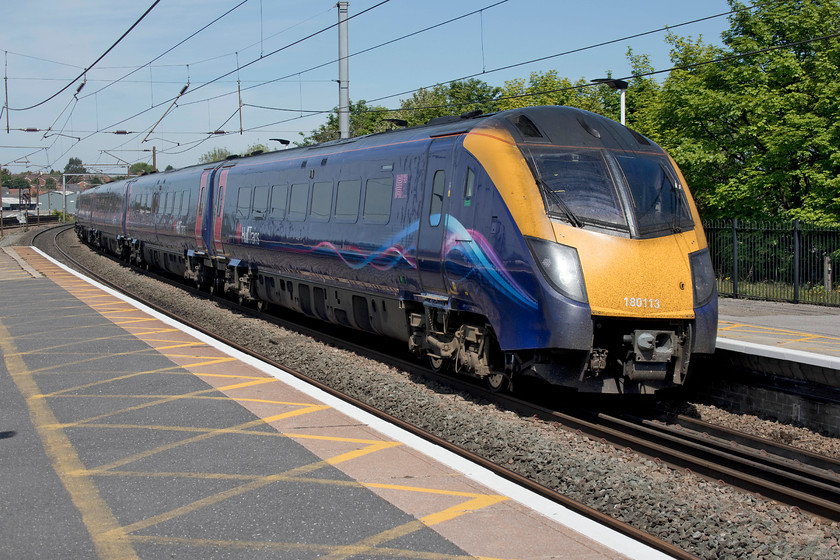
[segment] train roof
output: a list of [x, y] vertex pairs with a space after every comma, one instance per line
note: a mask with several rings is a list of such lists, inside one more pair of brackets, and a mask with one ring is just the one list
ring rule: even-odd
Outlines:
[[487, 114], [475, 112], [436, 118], [426, 124], [344, 139], [340, 139], [314, 145], [297, 147], [245, 156], [238, 156], [207, 164], [198, 164], [179, 169], [152, 174], [144, 178], [164, 181], [173, 175], [199, 173], [203, 170], [258, 160], [284, 159], [334, 151], [338, 148], [349, 147], [356, 149], [421, 140], [467, 133], [476, 128], [505, 128], [518, 142], [642, 151], [663, 154], [662, 149], [652, 141], [615, 121], [585, 110], [562, 106], [534, 106]]

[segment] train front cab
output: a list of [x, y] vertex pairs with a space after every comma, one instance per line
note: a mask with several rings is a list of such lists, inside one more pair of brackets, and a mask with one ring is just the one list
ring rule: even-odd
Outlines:
[[514, 222], [528, 244], [539, 289], [540, 310], [530, 320], [532, 330], [550, 333], [547, 340], [516, 352], [522, 359], [521, 373], [542, 378], [553, 384], [606, 393], [649, 393], [683, 384], [692, 354], [713, 352], [717, 323], [717, 306], [715, 281], [699, 216], [683, 178], [674, 162], [656, 145], [613, 121], [574, 109], [541, 108], [521, 117], [509, 116], [501, 123], [497, 121], [465, 139], [465, 147], [481, 161], [503, 198]]

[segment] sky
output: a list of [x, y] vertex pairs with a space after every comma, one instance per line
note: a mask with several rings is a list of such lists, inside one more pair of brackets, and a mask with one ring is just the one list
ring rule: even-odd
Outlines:
[[[117, 42], [155, 1], [116, 2], [109, 0], [28, 0], [4, 3], [0, 49], [4, 53], [5, 109], [0, 120], [0, 164], [13, 172], [63, 170], [70, 158], [79, 158], [90, 171], [123, 174], [128, 163], [151, 162], [154, 147], [158, 169], [195, 165], [201, 156], [219, 147], [237, 154], [258, 143], [281, 150], [279, 139], [299, 141], [326, 121], [326, 113], [338, 105], [338, 14], [335, 0], [161, 0], [121, 41]], [[717, 44], [729, 24], [724, 14], [730, 10], [727, 0], [574, 0], [349, 0], [349, 88], [351, 100], [395, 109], [418, 88], [473, 77], [501, 87], [506, 81], [553, 70], [572, 80], [630, 76], [627, 50], [650, 56], [655, 70], [670, 68], [667, 31], [648, 33], [668, 26], [674, 34]]]

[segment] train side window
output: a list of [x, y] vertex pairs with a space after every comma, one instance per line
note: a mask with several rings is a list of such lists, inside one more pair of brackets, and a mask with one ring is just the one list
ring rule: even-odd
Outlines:
[[223, 208], [221, 202], [223, 198], [225, 186], [220, 185], [216, 192], [215, 208], [215, 212], [217, 216], [221, 216]]
[[241, 187], [238, 192], [236, 212], [236, 218], [247, 218], [250, 214], [252, 194], [253, 192], [251, 187]]
[[181, 217], [187, 217], [189, 213], [189, 208], [191, 199], [191, 195], [190, 191], [186, 190], [182, 192], [181, 207]]
[[151, 212], [153, 214], [157, 214], [159, 209], [160, 201], [160, 193], [158, 192], [159, 193], [155, 193], [152, 195]]
[[269, 194], [269, 188], [266, 186], [258, 186], [254, 188], [253, 211], [253, 217], [256, 219], [264, 219], [268, 210]]
[[285, 216], [287, 205], [288, 189], [288, 185], [284, 184], [280, 185], [274, 185], [271, 189], [270, 214], [270, 219], [281, 219]]
[[390, 217], [393, 188], [393, 177], [381, 178], [368, 179], [366, 183], [365, 196], [363, 212], [363, 218], [365, 222], [376, 223], [387, 223]]
[[472, 169], [468, 167], [467, 172], [464, 189], [464, 206], [471, 206], [472, 198], [474, 194], [475, 182], [475, 174]]
[[310, 208], [309, 217], [315, 221], [328, 221], [331, 213], [332, 207], [333, 182], [317, 182], [313, 184]]
[[429, 222], [430, 226], [435, 227], [439, 225], [441, 221], [441, 213], [443, 202], [445, 183], [446, 178], [444, 170], [439, 170], [435, 172], [433, 180], [433, 189], [430, 203]]
[[355, 223], [358, 218], [361, 189], [361, 180], [339, 181], [336, 195], [335, 218], [337, 222], [348, 223]]
[[298, 184], [293, 184], [291, 188], [290, 199], [288, 211], [288, 217], [290, 221], [302, 221], [305, 219], [308, 199], [309, 183], [300, 183]]

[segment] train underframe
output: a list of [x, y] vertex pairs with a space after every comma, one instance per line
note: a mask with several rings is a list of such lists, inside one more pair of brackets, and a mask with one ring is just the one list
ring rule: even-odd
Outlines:
[[266, 310], [271, 307], [292, 309], [305, 315], [354, 329], [405, 341], [413, 354], [426, 358], [433, 370], [454, 372], [484, 380], [492, 390], [511, 390], [515, 381], [526, 376], [543, 380], [551, 385], [567, 387], [583, 392], [644, 394], [684, 384], [691, 354], [692, 321], [640, 321], [636, 319], [598, 318], [593, 320], [591, 349], [585, 350], [549, 349], [501, 350], [492, 327], [483, 316], [454, 310], [434, 298], [406, 301], [396, 294], [374, 295], [349, 284], [343, 287], [327, 286], [314, 277], [309, 279], [288, 273], [263, 271], [223, 258], [215, 258], [199, 252], [180, 254], [125, 237], [104, 235], [100, 231], [77, 228], [77, 234], [82, 241], [138, 267], [159, 269], [183, 278], [200, 289]]

